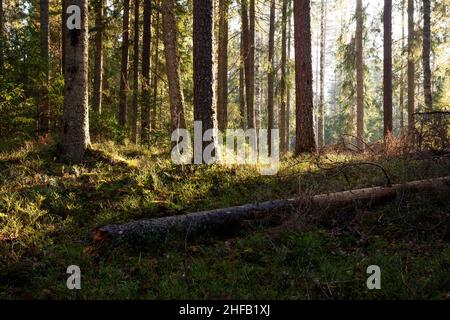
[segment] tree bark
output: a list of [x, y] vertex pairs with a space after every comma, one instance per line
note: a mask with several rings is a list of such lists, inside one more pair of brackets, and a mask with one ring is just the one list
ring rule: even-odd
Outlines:
[[295, 42], [296, 92], [296, 154], [299, 155], [306, 152], [315, 152], [316, 148], [313, 124], [313, 101], [312, 78], [311, 34], [310, 0], [296, 0], [294, 4], [295, 38]]
[[175, 0], [162, 0], [163, 31], [164, 49], [165, 54], [167, 74], [169, 85], [169, 94], [171, 117], [172, 130], [181, 129], [186, 128], [184, 113], [184, 100], [180, 78], [180, 60], [178, 51], [177, 36], [177, 22], [175, 16]]
[[[213, 43], [212, 39], [213, 33], [213, 0], [194, 0], [193, 7], [193, 54], [194, 62], [193, 66], [194, 78], [194, 120], [202, 123], [203, 134], [210, 129], [214, 129], [213, 90]], [[210, 144], [205, 141], [204, 145]]]
[[94, 76], [93, 99], [92, 105], [93, 107], [93, 111], [101, 115], [102, 109], [103, 81], [103, 35], [104, 29], [103, 25], [104, 7], [104, 0], [97, 0], [94, 6], [95, 8], [95, 27], [96, 31], [95, 38], [95, 55]]
[[66, 47], [65, 66], [64, 107], [62, 121], [61, 146], [61, 154], [63, 158], [73, 162], [80, 161], [83, 157], [90, 143], [89, 126], [88, 93], [88, 0], [66, 0], [66, 5], [77, 5], [81, 10], [81, 29], [76, 29], [70, 30], [65, 26]]
[[325, 144], [325, 134], [324, 130], [325, 126], [325, 103], [324, 99], [325, 69], [325, 55], [326, 33], [326, 5], [324, 0], [321, 0], [321, 25], [320, 56], [320, 92], [319, 105], [318, 128], [318, 145], [319, 149], [323, 148]]
[[[290, 83], [287, 87], [287, 91], [286, 112], [286, 151], [288, 151], [289, 152], [291, 148], [290, 143], [290, 129], [291, 107], [291, 88]], [[288, 59], [287, 72], [287, 76], [290, 77], [291, 71], [291, 55], [292, 21], [291, 16], [292, 1], [289, 1], [288, 4], [289, 8], [288, 29], [288, 42], [287, 47], [288, 45], [287, 52]]]
[[40, 0], [40, 46], [41, 66], [44, 78], [43, 80], [41, 96], [39, 97], [38, 126], [39, 135], [44, 135], [48, 133], [50, 128], [50, 107], [48, 85], [49, 87], [49, 44], [50, 40], [49, 25], [49, 0]]
[[229, 27], [228, 22], [229, 0], [219, 0], [219, 39], [217, 79], [217, 108], [218, 124], [219, 130], [224, 131], [227, 129], [228, 123], [228, 45]]
[[160, 37], [161, 19], [159, 11], [156, 11], [156, 19], [155, 40], [153, 62], [153, 79], [152, 83], [153, 91], [153, 103], [152, 108], [150, 111], [151, 117], [153, 120], [153, 124], [151, 123], [150, 129], [155, 128], [157, 123], [161, 123], [161, 116], [156, 122], [156, 109], [158, 105], [158, 95], [159, 59], [159, 47]]
[[272, 147], [272, 129], [276, 129], [275, 127], [274, 110], [274, 89], [275, 67], [274, 59], [275, 47], [275, 4], [276, 6], [275, 0], [271, 0], [270, 7], [270, 19], [269, 42], [269, 50], [268, 57], [269, 61], [268, 83], [268, 99], [267, 103], [268, 107], [268, 149], [270, 154]]
[[62, 76], [64, 76], [65, 70], [65, 57], [66, 39], [65, 35], [66, 23], [66, 11], [65, 11], [67, 7], [66, 4], [66, 0], [62, 0], [61, 9], [61, 44], [62, 48], [61, 49], [61, 72]]
[[246, 110], [245, 79], [245, 74], [246, 52], [246, 41], [248, 34], [248, 30], [245, 29], [248, 28], [248, 24], [247, 7], [245, 3], [246, 0], [241, 0], [241, 21], [240, 44], [240, 54], [239, 77], [239, 96], [240, 102], [239, 106], [241, 121], [240, 120], [241, 128], [245, 128]]
[[287, 0], [283, 0], [282, 5], [282, 15], [281, 36], [282, 40], [281, 49], [281, 70], [280, 93], [280, 101], [279, 120], [280, 142], [280, 153], [285, 155], [286, 151], [286, 90], [287, 82], [286, 75], [287, 53]]
[[450, 177], [418, 181], [395, 185], [391, 187], [378, 187], [318, 195], [307, 198], [270, 201], [257, 204], [249, 204], [241, 206], [228, 208], [153, 219], [136, 221], [121, 225], [110, 225], [95, 230], [93, 234], [94, 241], [138, 241], [164, 238], [169, 233], [179, 232], [184, 233], [198, 233], [204, 231], [212, 231], [218, 228], [231, 227], [244, 220], [260, 219], [275, 213], [281, 213], [285, 214], [306, 206], [311, 210], [326, 211], [334, 211], [339, 208], [362, 203], [370, 204], [377, 202], [390, 201], [405, 193], [417, 193], [447, 190], [450, 186]]
[[152, 126], [151, 111], [151, 106], [152, 106], [150, 90], [151, 46], [152, 37], [151, 33], [152, 19], [152, 0], [144, 0], [143, 27], [143, 37], [142, 60], [142, 76], [143, 80], [142, 85], [142, 106], [141, 123], [142, 141], [144, 144], [148, 144], [150, 140], [150, 131]]
[[140, 4], [139, 0], [134, 0], [134, 25], [133, 58], [133, 83], [132, 118], [132, 125], [131, 123], [132, 131], [132, 141], [135, 143], [139, 143], [139, 137], [140, 139], [139, 130], [139, 125], [138, 121], [139, 117], [139, 102], [138, 98], [139, 82], [139, 42], [140, 38], [139, 21]]
[[384, 138], [386, 142], [388, 138], [392, 133], [393, 128], [392, 107], [392, 0], [384, 0], [384, 15], [383, 19], [384, 23], [384, 80], [383, 78], [384, 86]]
[[125, 127], [127, 123], [128, 103], [127, 104], [128, 88], [128, 80], [129, 72], [128, 68], [129, 62], [129, 35], [130, 23], [129, 19], [130, 11], [130, 0], [124, 0], [123, 9], [122, 39], [122, 47], [121, 70], [120, 82], [119, 115], [119, 126]]
[[400, 126], [401, 132], [403, 132], [404, 126], [404, 94], [405, 90], [404, 79], [404, 66], [405, 68], [404, 60], [404, 56], [403, 54], [405, 46], [405, 14], [406, 0], [401, 0], [401, 12], [402, 20], [401, 24], [402, 32], [401, 45], [401, 49], [402, 55], [401, 53], [400, 80], [400, 85], [399, 104], [399, 108]]
[[364, 95], [364, 70], [363, 47], [363, 39], [364, 17], [364, 12], [363, 7], [362, 0], [357, 0], [357, 7], [356, 9], [357, 23], [355, 40], [356, 42], [356, 52], [357, 94], [357, 140], [356, 144], [361, 151], [365, 146], [364, 142], [365, 138], [365, 130], [364, 126], [365, 120]]
[[433, 107], [432, 95], [431, 84], [431, 67], [430, 63], [431, 41], [431, 0], [423, 0], [423, 64], [424, 80], [423, 87], [424, 85], [424, 90], [425, 104], [428, 110], [428, 111], [432, 111]]
[[247, 128], [252, 129], [256, 129], [255, 112], [254, 104], [255, 80], [254, 74], [255, 64], [255, 0], [242, 0], [242, 19], [244, 39], [244, 54], [245, 76], [245, 91], [247, 112]]
[[408, 72], [408, 126], [410, 134], [414, 129], [415, 96], [415, 71], [414, 44], [415, 40], [414, 19], [414, 0], [408, 0]]

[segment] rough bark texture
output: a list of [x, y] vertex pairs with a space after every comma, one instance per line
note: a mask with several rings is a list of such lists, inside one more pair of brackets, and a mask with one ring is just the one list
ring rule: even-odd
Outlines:
[[123, 9], [122, 41], [122, 51], [121, 66], [120, 87], [119, 110], [119, 124], [124, 127], [127, 123], [127, 109], [128, 83], [129, 69], [128, 71], [129, 59], [129, 35], [130, 23], [129, 19], [130, 9], [130, 0], [124, 0]]
[[93, 101], [92, 102], [93, 111], [100, 114], [102, 111], [102, 97], [103, 93], [102, 89], [103, 81], [103, 34], [104, 30], [103, 26], [104, 6], [104, 0], [97, 0], [94, 5], [95, 11], [95, 31], [96, 29], [95, 38], [95, 51], [94, 74]]
[[405, 64], [404, 63], [404, 56], [403, 54], [405, 46], [405, 22], [404, 24], [405, 18], [405, 14], [406, 0], [402, 0], [401, 3], [401, 13], [402, 17], [401, 26], [402, 30], [401, 45], [401, 49], [402, 55], [401, 53], [400, 80], [400, 86], [399, 91], [400, 89], [399, 100], [399, 110], [400, 128], [402, 132], [404, 128], [404, 92], [405, 94], [404, 76], [405, 72], [404, 71]]
[[392, 0], [384, 0], [384, 15], [383, 19], [384, 25], [384, 76], [383, 80], [384, 86], [384, 135], [385, 140], [392, 134], [393, 126], [392, 96], [393, 95], [392, 90]]
[[269, 42], [269, 48], [268, 61], [269, 65], [268, 80], [268, 99], [267, 103], [268, 109], [268, 130], [269, 128], [268, 137], [268, 149], [270, 153], [272, 149], [272, 134], [271, 130], [275, 129], [274, 108], [274, 89], [275, 67], [274, 59], [275, 45], [275, 0], [271, 0], [270, 13], [270, 19]]
[[296, 0], [294, 4], [295, 38], [295, 59], [296, 75], [295, 77], [296, 87], [296, 155], [306, 152], [312, 152], [316, 151], [313, 123], [313, 101], [312, 78], [311, 36], [310, 0]]
[[243, 36], [245, 75], [245, 87], [247, 121], [247, 128], [251, 129], [256, 128], [255, 113], [254, 103], [255, 81], [254, 73], [255, 65], [255, 0], [242, 0], [242, 12]]
[[283, 0], [282, 5], [282, 11], [281, 34], [281, 64], [280, 99], [279, 121], [280, 143], [280, 153], [283, 154], [286, 152], [286, 134], [286, 92], [287, 80], [286, 75], [287, 53], [287, 0]]
[[325, 120], [325, 103], [324, 99], [325, 69], [325, 54], [326, 32], [326, 5], [324, 0], [321, 0], [321, 26], [320, 53], [320, 93], [319, 104], [318, 127], [318, 145], [319, 149], [324, 147], [325, 143], [325, 128], [324, 124]]
[[150, 130], [152, 125], [151, 112], [151, 107], [150, 80], [151, 46], [152, 7], [152, 0], [144, 0], [143, 25], [143, 35], [142, 58], [142, 103], [141, 126], [141, 133], [142, 131], [141, 139], [144, 144], [148, 144], [150, 139]]
[[240, 44], [240, 55], [239, 78], [239, 95], [240, 103], [239, 107], [241, 119], [241, 128], [245, 128], [246, 111], [246, 107], [245, 84], [245, 70], [246, 48], [245, 43], [247, 35], [245, 28], [248, 26], [247, 10], [245, 4], [245, 0], [241, 0], [241, 21]]
[[194, 78], [194, 120], [202, 123], [203, 132], [214, 127], [213, 94], [213, 43], [212, 39], [213, 25], [213, 0], [194, 0], [193, 11], [193, 56], [194, 62], [193, 66]]
[[[287, 90], [286, 113], [286, 151], [290, 151], [291, 147], [290, 140], [290, 129], [291, 107], [291, 87], [292, 86], [288, 85]], [[292, 3], [290, 0], [288, 4], [289, 8], [288, 29], [288, 42], [287, 46], [288, 46], [287, 50], [288, 62], [289, 62], [287, 68], [287, 76], [289, 77], [291, 73], [291, 49], [292, 27], [292, 17], [291, 13]]]
[[169, 93], [170, 107], [172, 130], [180, 129], [186, 127], [184, 115], [184, 99], [181, 87], [180, 74], [180, 60], [178, 51], [177, 36], [177, 23], [175, 15], [175, 0], [164, 0], [162, 3], [163, 29], [164, 50], [165, 54], [167, 74], [169, 85]]
[[410, 134], [414, 128], [415, 93], [415, 78], [414, 43], [415, 39], [414, 20], [414, 0], [408, 0], [408, 72], [408, 126]]
[[156, 122], [156, 111], [158, 104], [158, 87], [159, 81], [158, 83], [159, 77], [158, 73], [159, 71], [159, 52], [160, 54], [159, 48], [160, 36], [161, 20], [161, 16], [159, 12], [160, 11], [156, 11], [156, 22], [154, 46], [153, 67], [153, 79], [152, 83], [153, 91], [153, 102], [151, 110], [150, 109], [151, 118], [154, 119], [154, 124], [151, 123], [151, 129], [152, 127], [156, 128], [156, 124], [161, 122], [161, 116]]
[[169, 233], [181, 232], [186, 233], [197, 233], [203, 231], [211, 231], [217, 228], [231, 227], [243, 220], [262, 218], [278, 212], [286, 214], [306, 206], [311, 210], [326, 211], [330, 209], [334, 210], [343, 206], [354, 205], [361, 202], [370, 204], [379, 201], [387, 201], [405, 193], [418, 193], [436, 190], [447, 190], [450, 186], [450, 177], [418, 181], [386, 187], [378, 187], [318, 195], [306, 198], [271, 201], [258, 204], [251, 204], [235, 207], [168, 217], [137, 221], [122, 225], [113, 225], [102, 227], [94, 232], [94, 240], [134, 241], [163, 238]]
[[431, 67], [430, 62], [431, 40], [431, 0], [423, 0], [423, 61], [424, 83], [423, 81], [425, 105], [430, 112], [433, 108], [432, 94], [431, 85]]
[[139, 144], [139, 125], [138, 121], [139, 117], [139, 103], [138, 99], [139, 81], [139, 47], [140, 35], [139, 20], [140, 4], [139, 0], [134, 0], [134, 20], [133, 55], [133, 89], [132, 112], [132, 122], [131, 126], [132, 130], [132, 141]]
[[38, 129], [40, 135], [48, 133], [50, 128], [50, 108], [48, 92], [49, 78], [49, 44], [50, 40], [49, 25], [49, 0], [40, 0], [40, 46], [41, 66], [44, 78], [43, 80], [42, 89], [41, 95], [39, 99], [38, 114]]
[[65, 57], [66, 39], [65, 35], [66, 23], [66, 8], [67, 8], [66, 4], [66, 0], [62, 0], [61, 9], [61, 59], [61, 71], [63, 76], [64, 76], [65, 70]]
[[63, 157], [70, 161], [80, 161], [83, 157], [90, 143], [89, 128], [88, 93], [88, 0], [67, 0], [66, 5], [76, 5], [80, 7], [81, 11], [81, 30], [76, 29], [70, 30], [66, 27], [64, 28], [66, 40], [65, 73], [64, 100], [64, 107], [62, 121], [61, 146], [61, 153]]
[[229, 0], [219, 0], [219, 40], [217, 75], [217, 108], [218, 124], [219, 130], [223, 131], [227, 129], [228, 123], [228, 43], [229, 29], [228, 20]]
[[365, 145], [364, 144], [365, 137], [364, 120], [365, 116], [364, 99], [364, 71], [363, 48], [363, 38], [364, 18], [364, 14], [363, 9], [362, 0], [357, 0], [357, 6], [356, 10], [357, 20], [356, 34], [355, 38], [356, 44], [356, 57], [357, 79], [357, 143], [356, 143], [359, 149], [363, 149]]

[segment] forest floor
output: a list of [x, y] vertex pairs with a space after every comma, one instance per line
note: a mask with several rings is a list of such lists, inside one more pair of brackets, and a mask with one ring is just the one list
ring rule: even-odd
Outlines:
[[[448, 157], [391, 157], [372, 155], [328, 155], [319, 162], [309, 157], [285, 159], [277, 176], [261, 176], [256, 168], [247, 167], [203, 166], [176, 166], [162, 153], [137, 146], [121, 146], [110, 143], [95, 144], [83, 164], [68, 165], [58, 159], [55, 145], [28, 143], [19, 149], [0, 153], [0, 298], [15, 299], [336, 299], [450, 299], [450, 193], [446, 191], [430, 194], [406, 195], [392, 202], [373, 206], [342, 209], [332, 214], [322, 215], [317, 212], [291, 212], [281, 225], [273, 222], [247, 223], [236, 229], [193, 237], [174, 237], [157, 244], [134, 246], [105, 244], [98, 246], [91, 244], [92, 230], [105, 225], [238, 205], [266, 200], [290, 198], [303, 194], [317, 194], [386, 184], [386, 178], [380, 167], [360, 163], [369, 162], [383, 167], [393, 183], [450, 175], [450, 161]], [[66, 286], [66, 268], [71, 265], [80, 265], [82, 276], [81, 290], [69, 291]], [[371, 265], [379, 265], [382, 271], [382, 289], [370, 291], [366, 288], [367, 268]]]

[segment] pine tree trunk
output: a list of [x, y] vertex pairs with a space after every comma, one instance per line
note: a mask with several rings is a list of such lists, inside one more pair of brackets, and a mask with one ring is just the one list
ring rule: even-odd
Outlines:
[[152, 0], [144, 0], [143, 27], [143, 36], [142, 59], [142, 76], [143, 80], [142, 85], [142, 103], [141, 126], [141, 130], [142, 134], [141, 139], [144, 144], [148, 144], [150, 139], [150, 130], [152, 125], [151, 110], [150, 81], [151, 45], [152, 8]]
[[193, 53], [194, 63], [193, 67], [194, 77], [194, 120], [202, 123], [203, 133], [214, 127], [213, 92], [213, 43], [212, 39], [213, 29], [213, 0], [194, 0], [193, 7]]
[[321, 25], [320, 56], [320, 89], [318, 125], [318, 145], [319, 149], [323, 148], [325, 144], [324, 130], [325, 112], [324, 90], [325, 70], [325, 56], [326, 26], [326, 5], [324, 0], [321, 0]]
[[401, 50], [402, 53], [401, 56], [400, 85], [399, 104], [400, 129], [402, 133], [403, 132], [404, 126], [404, 87], [405, 89], [404, 82], [404, 56], [403, 54], [405, 46], [405, 40], [404, 42], [405, 34], [405, 22], [404, 24], [405, 16], [405, 6], [406, 0], [401, 0], [401, 14], [402, 18], [401, 27], [402, 31]]
[[103, 26], [104, 4], [104, 0], [97, 0], [94, 6], [95, 8], [95, 27], [96, 31], [95, 38], [95, 55], [94, 76], [93, 99], [92, 105], [93, 107], [93, 111], [101, 115], [102, 109], [102, 97], [103, 93], [102, 89], [103, 83], [103, 33], [104, 31]]
[[357, 21], [356, 34], [355, 38], [356, 44], [356, 57], [357, 79], [357, 141], [356, 143], [359, 149], [364, 149], [365, 132], [364, 125], [365, 120], [364, 95], [364, 71], [363, 48], [363, 37], [364, 19], [364, 15], [362, 3], [362, 0], [357, 0], [357, 10], [356, 8]]
[[[290, 129], [291, 107], [291, 87], [292, 86], [288, 85], [287, 90], [286, 114], [286, 151], [290, 151], [291, 147], [290, 146]], [[287, 68], [287, 76], [289, 76], [290, 78], [291, 70], [290, 64], [291, 58], [291, 49], [292, 27], [292, 23], [291, 14], [290, 14], [292, 6], [292, 2], [290, 0], [288, 4], [289, 5], [289, 9], [288, 28], [288, 42], [287, 46], [288, 46], [287, 50], [288, 60], [289, 62]]]
[[50, 124], [50, 109], [48, 92], [49, 80], [49, 43], [50, 39], [49, 26], [49, 0], [40, 0], [40, 46], [41, 66], [44, 77], [42, 86], [42, 90], [41, 95], [39, 99], [38, 114], [38, 124], [39, 134], [43, 135], [49, 132]]
[[228, 125], [228, 39], [229, 29], [228, 20], [229, 0], [219, 0], [219, 41], [217, 75], [217, 102], [218, 124], [219, 130], [224, 131]]
[[186, 128], [184, 113], [184, 100], [180, 78], [180, 65], [177, 40], [177, 23], [175, 15], [175, 0], [162, 0], [163, 31], [164, 49], [165, 54], [167, 74], [169, 85], [169, 94], [171, 118], [172, 130], [181, 129]]
[[276, 6], [275, 0], [271, 0], [270, 11], [270, 20], [269, 43], [269, 53], [268, 57], [269, 61], [268, 84], [268, 128], [269, 129], [268, 136], [268, 142], [269, 146], [268, 149], [270, 154], [272, 147], [272, 134], [271, 130], [275, 129], [274, 108], [274, 89], [275, 67], [274, 59], [275, 45], [275, 4]]
[[424, 81], [423, 85], [424, 87], [425, 105], [430, 112], [433, 108], [432, 94], [431, 87], [431, 69], [430, 62], [431, 40], [431, 0], [423, 0], [423, 63]]
[[139, 130], [139, 126], [138, 122], [139, 116], [139, 103], [138, 99], [139, 81], [139, 42], [140, 38], [139, 21], [140, 4], [139, 0], [134, 0], [134, 24], [133, 57], [133, 91], [132, 110], [133, 108], [132, 117], [132, 125], [131, 123], [132, 131], [132, 141], [135, 143], [139, 143], [139, 137], [140, 139]]
[[240, 55], [239, 78], [239, 100], [240, 102], [239, 107], [241, 120], [240, 124], [242, 129], [245, 127], [246, 111], [245, 79], [246, 52], [246, 41], [248, 34], [246, 28], [248, 28], [248, 23], [247, 8], [245, 0], [241, 0], [241, 21], [240, 44]]
[[119, 125], [123, 127], [127, 125], [127, 113], [128, 109], [127, 104], [128, 88], [128, 78], [129, 74], [128, 70], [129, 60], [129, 35], [130, 23], [129, 19], [130, 11], [130, 0], [124, 0], [123, 9], [122, 41], [122, 51], [121, 66], [120, 89], [119, 114]]
[[64, 77], [65, 69], [65, 57], [66, 39], [65, 35], [66, 23], [66, 11], [65, 11], [67, 7], [66, 4], [66, 0], [62, 0], [61, 9], [61, 64], [61, 73]]
[[295, 37], [295, 58], [296, 76], [295, 75], [296, 88], [296, 154], [299, 155], [305, 152], [315, 152], [316, 148], [313, 124], [313, 106], [312, 73], [311, 36], [311, 15], [310, 0], [295, 0], [294, 5]]
[[281, 71], [280, 94], [280, 101], [279, 120], [280, 142], [280, 151], [283, 155], [286, 151], [286, 85], [287, 79], [286, 79], [287, 47], [287, 0], [283, 0], [282, 5], [282, 16], [281, 35], [282, 39], [281, 50]]
[[383, 17], [384, 25], [384, 80], [383, 78], [384, 86], [384, 135], [385, 141], [392, 133], [393, 128], [392, 107], [392, 0], [385, 0], [384, 5], [384, 19]]
[[66, 54], [65, 61], [64, 107], [62, 121], [61, 146], [61, 153], [63, 158], [73, 162], [80, 161], [83, 157], [90, 143], [89, 126], [88, 93], [88, 0], [67, 0], [65, 5], [77, 5], [81, 10], [81, 30], [76, 29], [70, 30], [65, 26], [66, 45], [65, 50]]
[[244, 53], [245, 75], [245, 90], [247, 113], [247, 128], [252, 129], [256, 128], [254, 102], [254, 93], [255, 85], [254, 81], [255, 53], [255, 0], [242, 0], [242, 17], [244, 40]]
[[156, 11], [156, 17], [155, 40], [154, 48], [153, 65], [153, 79], [152, 83], [153, 91], [153, 97], [152, 101], [153, 101], [152, 107], [150, 111], [151, 117], [153, 120], [153, 124], [151, 121], [151, 125], [150, 129], [155, 128], [157, 123], [161, 123], [161, 116], [156, 122], [156, 109], [158, 105], [158, 81], [159, 73], [158, 75], [159, 69], [159, 47], [160, 37], [161, 19], [159, 11]]
[[411, 134], [414, 128], [415, 92], [415, 72], [414, 49], [415, 34], [414, 25], [414, 0], [408, 0], [408, 125], [409, 131]]

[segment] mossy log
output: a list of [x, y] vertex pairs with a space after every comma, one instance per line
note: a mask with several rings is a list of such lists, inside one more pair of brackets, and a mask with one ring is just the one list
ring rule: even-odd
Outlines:
[[160, 218], [140, 220], [120, 225], [108, 225], [94, 231], [94, 241], [107, 240], [135, 240], [147, 238], [154, 238], [164, 237], [168, 234], [177, 232], [188, 233], [198, 232], [233, 226], [241, 221], [262, 218], [274, 213], [287, 213], [307, 207], [314, 210], [328, 210], [363, 202], [368, 203], [394, 200], [399, 194], [410, 193], [417, 193], [435, 191], [444, 191], [450, 187], [450, 177], [439, 178], [417, 181], [394, 185], [390, 187], [375, 187], [299, 198], [272, 201], [214, 210]]

